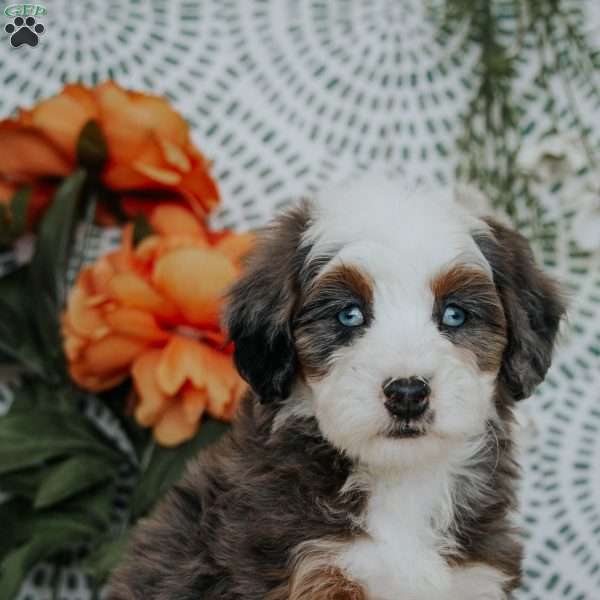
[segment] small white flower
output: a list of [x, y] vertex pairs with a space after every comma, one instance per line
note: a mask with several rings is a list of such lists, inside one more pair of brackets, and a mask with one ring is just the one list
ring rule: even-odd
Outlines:
[[577, 172], [587, 164], [587, 156], [581, 140], [578, 136], [570, 134], [551, 134], [539, 140], [531, 140], [522, 145], [516, 162], [520, 169], [542, 181], [552, 181]]
[[578, 208], [575, 216], [572, 222], [572, 230], [576, 242], [581, 249], [589, 252], [593, 252], [600, 249], [600, 193], [588, 192], [578, 199]]

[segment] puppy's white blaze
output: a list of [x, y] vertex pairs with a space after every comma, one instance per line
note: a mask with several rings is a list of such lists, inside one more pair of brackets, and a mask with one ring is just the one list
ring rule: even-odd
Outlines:
[[[332, 358], [330, 370], [326, 376], [311, 383], [315, 412], [324, 435], [335, 445], [354, 457], [374, 466], [405, 466], [430, 460], [436, 451], [445, 453], [447, 443], [462, 441], [485, 430], [486, 422], [496, 416], [492, 399], [496, 373], [481, 373], [477, 367], [475, 358], [469, 351], [458, 348], [443, 336], [432, 319], [433, 299], [427, 279], [418, 286], [412, 281], [383, 281], [375, 275], [374, 280], [373, 320], [363, 335], [348, 346], [338, 349]], [[431, 406], [436, 415], [426, 438], [400, 441], [383, 435], [390, 422], [390, 416], [385, 407], [382, 389], [383, 382], [394, 377], [427, 376], [431, 387]]]
[[[469, 457], [475, 454], [477, 446], [477, 440], [470, 447], [450, 454], [446, 464], [438, 463], [422, 469], [405, 472], [399, 477], [390, 476], [384, 477], [368, 472], [357, 473], [348, 484], [347, 489], [368, 487], [371, 494], [368, 510], [361, 525], [367, 533], [364, 537], [337, 552], [336, 564], [354, 580], [364, 585], [373, 600], [396, 600], [400, 598], [414, 600], [481, 600], [501, 600], [505, 598], [503, 587], [507, 579], [499, 570], [483, 565], [451, 568], [443, 558], [442, 551], [451, 549], [452, 542], [443, 535], [452, 519], [455, 502], [452, 489], [453, 478], [468, 465]], [[474, 486], [486, 486], [486, 482], [473, 481]]]
[[[432, 318], [434, 299], [430, 284], [436, 275], [456, 265], [468, 265], [479, 269], [491, 279], [491, 268], [473, 238], [472, 232], [485, 230], [487, 225], [469, 214], [453, 200], [451, 193], [410, 188], [398, 181], [368, 177], [323, 192], [312, 206], [312, 222], [305, 235], [305, 242], [312, 245], [311, 253], [316, 257], [335, 247], [336, 253], [324, 268], [324, 272], [342, 265], [355, 266], [369, 278], [373, 286], [373, 320], [362, 337], [336, 352], [330, 359], [331, 368], [326, 376], [309, 384], [313, 393], [314, 409], [324, 434], [335, 445], [353, 457], [379, 467], [386, 464], [402, 466], [425, 462], [438, 452], [446, 452], [447, 441], [459, 441], [483, 431], [487, 420], [495, 416], [491, 399], [496, 374], [483, 374], [477, 368], [475, 358], [469, 351], [457, 348], [441, 333]], [[431, 402], [435, 417], [426, 439], [404, 440], [389, 439], [382, 435], [391, 422], [382, 397], [382, 383], [390, 378], [420, 376], [429, 378], [432, 391]]]
[[509, 578], [495, 568], [482, 564], [478, 564], [465, 568], [456, 570], [454, 574], [451, 594], [448, 596], [448, 600], [452, 599], [471, 600], [505, 600], [507, 596], [503, 590]]
[[444, 491], [448, 484], [446, 476], [432, 467], [421, 473], [413, 472], [404, 475], [401, 481], [388, 478], [378, 478], [370, 483], [371, 496], [364, 526], [369, 536], [352, 543], [339, 557], [339, 565], [355, 579], [365, 585], [371, 597], [381, 599], [404, 597], [409, 593], [419, 598], [428, 591], [430, 598], [437, 598], [450, 587], [451, 577], [450, 568], [440, 554], [435, 532], [430, 525], [431, 515], [438, 509], [436, 502], [445, 496]]
[[[345, 491], [358, 487], [368, 488], [369, 500], [362, 526], [366, 534], [338, 552], [337, 564], [352, 579], [362, 583], [372, 600], [409, 600], [503, 599], [504, 575], [490, 567], [451, 568], [443, 556], [453, 542], [446, 534], [454, 514], [456, 476], [469, 473], [470, 463], [484, 439], [489, 420], [498, 421], [493, 399], [496, 374], [479, 370], [475, 354], [452, 343], [433, 320], [434, 295], [430, 284], [436, 276], [452, 267], [464, 265], [481, 270], [491, 280], [492, 270], [473, 238], [473, 233], [487, 230], [487, 224], [469, 215], [449, 195], [401, 187], [398, 182], [368, 178], [323, 193], [312, 208], [312, 220], [304, 239], [313, 257], [335, 252], [324, 271], [344, 265], [355, 267], [367, 276], [372, 286], [372, 320], [360, 336], [333, 352], [327, 373], [307, 382], [310, 394], [305, 395], [304, 414], [314, 411], [322, 432], [331, 443], [356, 460], [359, 466], [347, 483]], [[421, 438], [399, 439], [385, 435], [392, 420], [385, 406], [382, 387], [386, 379], [415, 376], [429, 378], [433, 419]], [[471, 498], [484, 491], [487, 482], [471, 479]]]
[[343, 185], [323, 190], [311, 204], [312, 221], [304, 236], [304, 241], [312, 246], [309, 258], [358, 242], [376, 241], [381, 248], [385, 247], [398, 253], [408, 269], [422, 265], [434, 265], [438, 267], [466, 250], [473, 253], [481, 264], [491, 273], [490, 267], [470, 235], [474, 231], [489, 231], [487, 224], [469, 213], [455, 202], [451, 191], [409, 186], [404, 181], [369, 176], [349, 181]]

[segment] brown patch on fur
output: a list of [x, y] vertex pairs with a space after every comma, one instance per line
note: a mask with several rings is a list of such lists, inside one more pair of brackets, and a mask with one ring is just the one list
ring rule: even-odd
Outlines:
[[348, 265], [341, 265], [330, 270], [321, 277], [317, 279], [307, 295], [305, 302], [310, 302], [313, 296], [321, 297], [327, 294], [330, 289], [335, 292], [341, 288], [345, 288], [353, 293], [357, 299], [367, 306], [371, 306], [373, 301], [373, 283], [370, 277], [356, 267]]
[[435, 277], [431, 283], [431, 288], [436, 298], [444, 298], [458, 291], [467, 290], [471, 289], [474, 292], [485, 294], [488, 301], [499, 301], [493, 283], [485, 272], [477, 268], [466, 265], [456, 265], [448, 270], [441, 272]]
[[331, 540], [323, 539], [302, 544], [294, 550], [293, 570], [288, 587], [289, 593], [289, 600], [311, 600], [315, 598], [326, 600], [363, 600], [365, 596], [361, 586], [349, 580], [340, 569], [334, 566], [337, 555], [344, 546], [344, 540]]
[[348, 580], [340, 570], [335, 568], [329, 568], [320, 571], [309, 573], [305, 579], [295, 585], [289, 597], [289, 600], [366, 600], [366, 596], [364, 590], [357, 584]]
[[[314, 280], [303, 299], [293, 323], [293, 333], [300, 365], [304, 376], [311, 379], [323, 377], [329, 369], [330, 357], [337, 348], [348, 344], [365, 330], [372, 318], [373, 292], [373, 281], [356, 267], [340, 265]], [[354, 303], [361, 308], [366, 322], [361, 326], [354, 328], [344, 327], [338, 320], [337, 315], [343, 309]]]
[[[501, 301], [493, 282], [486, 273], [479, 269], [460, 264], [440, 274], [431, 281], [431, 288], [435, 297], [434, 310], [434, 318], [443, 332], [454, 344], [470, 352], [476, 359], [478, 368], [484, 372], [495, 372], [500, 368], [502, 356], [507, 343], [506, 334], [506, 321]], [[458, 328], [446, 327], [441, 323], [444, 308], [450, 304], [455, 304], [466, 310], [467, 318], [464, 324]]]
[[349, 580], [340, 569], [332, 566], [324, 566], [313, 569], [304, 569], [301, 574], [295, 573], [288, 584], [282, 586], [266, 596], [265, 600], [368, 600], [363, 588], [358, 584]]

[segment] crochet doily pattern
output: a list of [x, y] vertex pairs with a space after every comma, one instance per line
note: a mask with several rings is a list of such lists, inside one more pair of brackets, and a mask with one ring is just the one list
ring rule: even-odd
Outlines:
[[[122, 86], [167, 96], [192, 125], [195, 141], [213, 163], [224, 201], [214, 219], [216, 225], [244, 230], [264, 224], [276, 211], [326, 184], [367, 168], [400, 170], [409, 178], [451, 186], [459, 155], [455, 142], [474, 87], [478, 49], [457, 25], [442, 35], [421, 0], [275, 0], [192, 0], [168, 2], [159, 0], [51, 0], [42, 19], [45, 29], [37, 46], [12, 48], [3, 26], [10, 20], [0, 13], [0, 112], [2, 116], [58, 91], [68, 81], [92, 84], [114, 77]], [[540, 180], [533, 187], [543, 209], [536, 231], [534, 249], [548, 270], [562, 282], [569, 295], [570, 312], [549, 378], [534, 396], [522, 404], [523, 477], [521, 519], [526, 540], [525, 582], [515, 597], [524, 600], [595, 600], [600, 597], [600, 257], [580, 249], [574, 227], [578, 194], [590, 184], [591, 173], [580, 170], [570, 174], [558, 185]], [[578, 81], [574, 75], [566, 87], [548, 88], [555, 99], [553, 124], [566, 136], [575, 128], [569, 108], [575, 103], [587, 126], [588, 149], [598, 150], [600, 137], [599, 81]], [[518, 100], [529, 124], [522, 137], [529, 146], [539, 143], [549, 126], [548, 91], [531, 92], [531, 79], [540, 58], [538, 48], [525, 43], [521, 49]], [[57, 583], [49, 566], [39, 566], [22, 589], [21, 600], [49, 599], [53, 584], [62, 600], [88, 600], [87, 578], [76, 569], [64, 569]], [[600, 9], [590, 0], [577, 2], [586, 30], [600, 32]], [[21, 260], [16, 253], [0, 255], [0, 274]], [[109, 237], [89, 245], [90, 259], [114, 243]]]

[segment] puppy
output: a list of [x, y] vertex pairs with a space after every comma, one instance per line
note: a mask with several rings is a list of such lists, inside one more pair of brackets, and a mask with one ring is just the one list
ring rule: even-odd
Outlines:
[[512, 412], [515, 402], [529, 396], [546, 375], [564, 305], [557, 287], [536, 265], [526, 239], [492, 220], [473, 218], [442, 192], [411, 188], [390, 179], [365, 177], [324, 193], [281, 216], [266, 230], [241, 281], [233, 288], [226, 318], [239, 371], [254, 390], [243, 402], [232, 431], [198, 459], [152, 517], [137, 529], [126, 563], [113, 577], [109, 600], [301, 600], [327, 599], [412, 600], [498, 600], [507, 598], [520, 581], [521, 545], [510, 516], [516, 507], [514, 487], [518, 473], [512, 439]]

